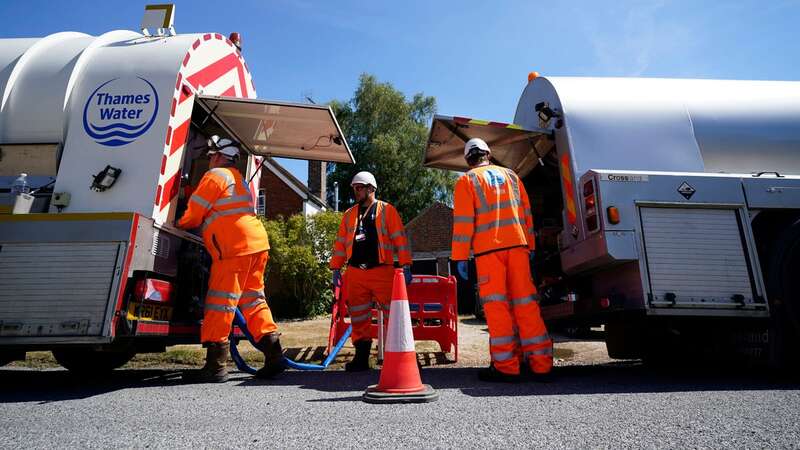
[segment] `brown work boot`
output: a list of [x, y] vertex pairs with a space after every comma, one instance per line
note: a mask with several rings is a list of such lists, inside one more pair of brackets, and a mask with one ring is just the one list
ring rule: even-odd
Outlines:
[[367, 339], [368, 340], [359, 340], [354, 343], [355, 350], [355, 354], [352, 360], [344, 365], [347, 372], [355, 372], [366, 371], [370, 369], [369, 362], [369, 358], [371, 351], [371, 340]]
[[554, 377], [552, 370], [545, 373], [539, 373], [535, 372], [528, 366], [523, 364], [521, 367], [521, 372], [520, 376], [521, 380], [525, 381], [529, 381], [543, 383], [549, 383], [553, 381]]
[[285, 371], [286, 367], [280, 342], [280, 333], [274, 332], [262, 337], [256, 345], [256, 348], [264, 353], [265, 357], [265, 366], [256, 372], [255, 377], [261, 379], [270, 379]]
[[229, 342], [222, 342], [220, 343], [206, 343], [206, 362], [203, 368], [196, 370], [185, 371], [182, 375], [183, 380], [190, 383], [220, 383], [228, 380], [228, 372], [226, 366], [229, 354]]
[[496, 369], [492, 363], [488, 368], [484, 368], [479, 370], [478, 375], [479, 380], [488, 382], [517, 383], [523, 380], [520, 375], [508, 374], [502, 372]]

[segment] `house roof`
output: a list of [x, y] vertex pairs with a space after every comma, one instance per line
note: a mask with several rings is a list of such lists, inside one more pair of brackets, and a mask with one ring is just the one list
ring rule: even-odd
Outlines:
[[322, 208], [331, 209], [325, 201], [312, 193], [307, 186], [298, 179], [271, 157], [267, 157], [263, 167], [269, 170], [290, 187], [302, 198], [311, 202]]
[[453, 221], [452, 208], [445, 204], [440, 202], [435, 202], [406, 224], [406, 230], [413, 253], [450, 252], [451, 246]]

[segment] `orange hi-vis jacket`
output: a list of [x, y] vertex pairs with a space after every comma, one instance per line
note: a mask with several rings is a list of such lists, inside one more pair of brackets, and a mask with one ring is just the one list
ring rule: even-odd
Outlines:
[[[375, 221], [378, 237], [378, 260], [380, 264], [393, 264], [395, 255], [400, 265], [410, 265], [412, 261], [408, 240], [404, 230], [402, 220], [397, 211], [391, 204], [381, 201], [377, 201]], [[352, 255], [352, 248], [358, 220], [358, 204], [347, 210], [343, 215], [333, 249], [333, 256], [330, 262], [330, 269], [340, 269]]]
[[234, 168], [214, 168], [205, 173], [189, 200], [187, 210], [177, 224], [178, 228], [191, 229], [202, 226], [202, 234], [206, 248], [214, 259], [221, 259], [252, 254], [268, 250], [269, 246], [267, 234], [262, 224], [255, 214], [252, 196], [243, 176]]
[[472, 169], [460, 177], [455, 185], [454, 198], [452, 249], [452, 260], [467, 260], [470, 256], [470, 248], [477, 255], [497, 250], [521, 246], [526, 246], [532, 251], [535, 247], [533, 221], [528, 197], [524, 187], [518, 176], [512, 170], [494, 165], [487, 165]]

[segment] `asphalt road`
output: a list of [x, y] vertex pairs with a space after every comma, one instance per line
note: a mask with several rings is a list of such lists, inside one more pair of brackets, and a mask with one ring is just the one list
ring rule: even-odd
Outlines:
[[102, 381], [78, 378], [62, 370], [0, 370], [1, 448], [251, 448], [373, 448], [498, 448], [502, 447], [589, 448], [767, 448], [800, 448], [800, 380], [761, 374], [737, 374], [721, 371], [698, 374], [665, 373], [634, 363], [558, 367], [556, 381], [546, 384], [498, 385], [478, 382], [474, 368], [430, 368], [423, 370], [423, 381], [433, 386], [441, 397], [436, 403], [408, 405], [372, 405], [360, 401], [365, 386], [377, 382], [379, 371], [351, 375], [344, 372], [290, 372], [273, 382], [261, 382], [237, 371], [229, 382], [219, 385], [182, 385], [175, 371], [145, 370], [120, 370]]

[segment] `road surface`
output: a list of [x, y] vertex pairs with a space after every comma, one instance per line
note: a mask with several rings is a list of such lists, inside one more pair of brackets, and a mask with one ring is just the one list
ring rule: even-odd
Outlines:
[[726, 370], [696, 374], [657, 371], [633, 362], [558, 367], [556, 381], [546, 384], [495, 385], [476, 381], [476, 367], [425, 368], [422, 381], [432, 385], [441, 397], [436, 403], [411, 405], [371, 405], [360, 400], [366, 386], [377, 382], [379, 371], [355, 374], [341, 372], [288, 372], [279, 380], [264, 383], [236, 371], [229, 382], [218, 385], [183, 385], [175, 370], [119, 370], [103, 380], [80, 378], [61, 370], [0, 369], [1, 448], [254, 448], [399, 448], [520, 448], [681, 448], [698, 447], [721, 448], [800, 448], [800, 382], [795, 379], [763, 374], [731, 374]]

